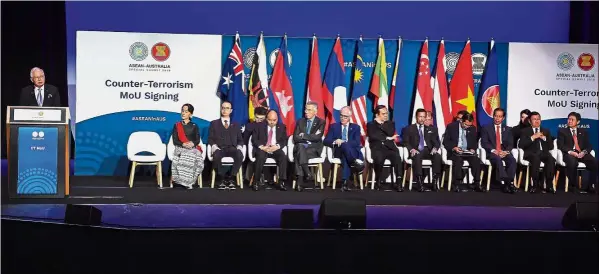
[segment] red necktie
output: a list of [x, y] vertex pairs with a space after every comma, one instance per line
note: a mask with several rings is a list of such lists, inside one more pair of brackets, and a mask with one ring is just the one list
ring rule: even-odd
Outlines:
[[224, 124], [225, 124], [224, 126], [227, 130], [229, 126], [228, 120], [224, 120]]
[[273, 133], [272, 128], [269, 128], [268, 138], [267, 145], [272, 145], [272, 137]]
[[495, 133], [496, 140], [496, 149], [494, 149], [498, 152], [501, 152], [501, 143], [500, 130], [500, 126], [496, 126], [496, 135]]
[[573, 138], [576, 151], [581, 152], [578, 142], [577, 136], [575, 131], [572, 131], [573, 135]]

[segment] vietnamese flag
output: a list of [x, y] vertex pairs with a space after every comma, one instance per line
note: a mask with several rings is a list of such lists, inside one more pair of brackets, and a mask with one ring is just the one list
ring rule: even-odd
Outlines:
[[474, 85], [472, 67], [471, 47], [470, 40], [468, 40], [460, 56], [457, 66], [450, 84], [450, 99], [452, 107], [451, 108], [453, 117], [455, 117], [460, 110], [465, 110], [474, 115], [473, 125], [476, 125], [475, 102], [474, 91]]

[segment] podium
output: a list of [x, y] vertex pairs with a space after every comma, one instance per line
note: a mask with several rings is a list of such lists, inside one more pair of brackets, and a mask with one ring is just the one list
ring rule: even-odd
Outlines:
[[69, 195], [69, 161], [70, 139], [69, 124], [70, 116], [69, 109], [65, 107], [31, 107], [7, 106], [7, 143], [9, 198], [63, 198]]

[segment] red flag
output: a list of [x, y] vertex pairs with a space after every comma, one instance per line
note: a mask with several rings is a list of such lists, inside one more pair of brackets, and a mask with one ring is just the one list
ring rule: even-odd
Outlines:
[[457, 66], [450, 84], [450, 94], [452, 107], [451, 108], [454, 118], [460, 110], [465, 110], [474, 115], [474, 125], [476, 125], [475, 103], [474, 92], [474, 85], [472, 69], [471, 48], [470, 40], [468, 40], [464, 49], [458, 61]]
[[416, 120], [415, 114], [418, 108], [423, 108], [428, 111], [432, 111], [432, 106], [433, 96], [431, 87], [430, 76], [430, 63], [428, 47], [428, 39], [426, 39], [422, 46], [419, 62], [419, 68], [417, 76], [417, 87], [416, 91], [412, 118], [415, 124]]
[[[318, 42], [316, 36], [313, 36], [312, 47], [308, 80], [308, 86], [306, 102], [314, 102], [318, 104], [318, 108], [316, 116], [324, 120], [325, 118], [325, 113], [323, 96], [322, 83], [321, 71], [320, 67], [318, 49]], [[328, 130], [328, 127], [325, 127], [325, 135]]]
[[447, 83], [445, 64], [446, 63], [444, 41], [442, 40], [440, 44], [437, 58], [435, 74], [432, 81], [433, 83], [433, 94], [435, 109], [435, 120], [440, 136], [445, 132], [445, 127], [453, 120], [451, 114]]
[[272, 93], [279, 110], [280, 118], [281, 122], [286, 125], [287, 131], [287, 136], [292, 135], [295, 128], [295, 123], [294, 104], [292, 87], [290, 77], [289, 79], [288, 66], [289, 66], [287, 52], [287, 38], [285, 35], [278, 52], [273, 71], [270, 85]]

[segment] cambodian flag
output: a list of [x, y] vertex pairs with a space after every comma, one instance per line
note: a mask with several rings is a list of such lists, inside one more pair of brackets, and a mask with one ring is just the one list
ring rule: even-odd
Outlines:
[[498, 83], [498, 64], [493, 39], [490, 44], [491, 49], [490, 49], [485, 68], [479, 91], [477, 106], [478, 109], [477, 114], [478, 115], [477, 119], [480, 126], [486, 125], [492, 122], [493, 113], [494, 109], [500, 107], [500, 87]]

